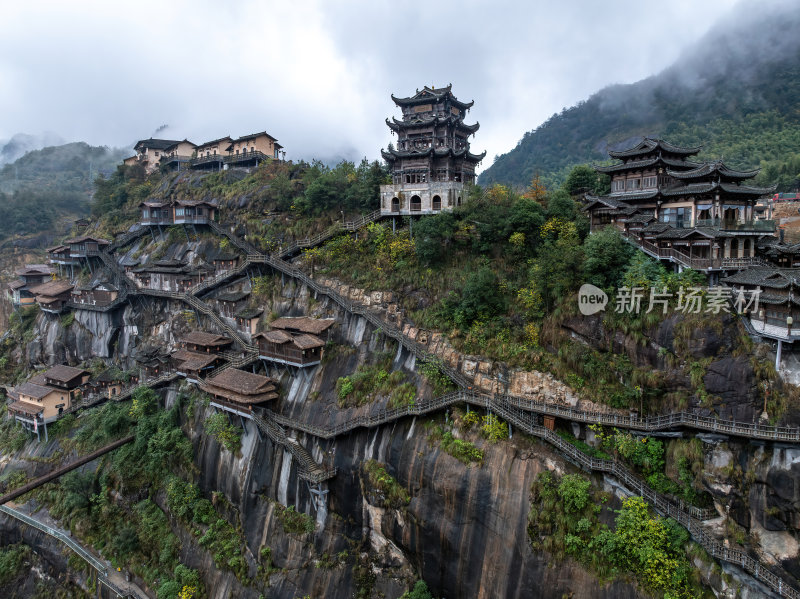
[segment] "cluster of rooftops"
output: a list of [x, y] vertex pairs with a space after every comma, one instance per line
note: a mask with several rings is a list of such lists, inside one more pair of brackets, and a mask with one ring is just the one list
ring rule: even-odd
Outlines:
[[762, 237], [774, 235], [774, 222], [769, 219], [768, 197], [775, 189], [744, 184], [758, 174], [758, 169], [743, 171], [732, 168], [721, 161], [699, 162], [689, 159], [700, 151], [701, 147], [679, 147], [660, 139], [646, 138], [629, 149], [608, 152], [617, 162], [610, 165], [595, 166], [595, 171], [611, 176], [611, 192], [605, 196], [585, 195], [585, 209], [589, 214], [592, 231], [612, 225], [641, 248], [656, 257], [667, 259], [706, 272], [722, 272], [757, 262], [757, 247]]
[[30, 264], [16, 270], [17, 279], [8, 284], [8, 295], [14, 307], [24, 307], [36, 304], [44, 311], [51, 313], [59, 313], [69, 306], [102, 306], [109, 305], [116, 300], [119, 294], [118, 287], [107, 281], [99, 281], [87, 286], [77, 286], [67, 280], [55, 278], [56, 273], [51, 266], [42, 264]]
[[285, 153], [276, 139], [265, 131], [234, 138], [228, 136], [198, 144], [192, 142], [186, 139], [182, 140], [157, 139], [151, 138], [138, 141], [134, 147], [136, 154], [124, 160], [124, 164], [130, 166], [140, 163], [148, 173], [162, 166], [168, 169], [178, 170], [184, 168], [203, 170], [221, 170], [225, 168], [246, 168], [254, 166], [268, 159], [279, 160]]

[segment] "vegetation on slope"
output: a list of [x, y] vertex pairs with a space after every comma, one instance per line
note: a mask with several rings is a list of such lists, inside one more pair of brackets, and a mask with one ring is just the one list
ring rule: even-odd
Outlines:
[[610, 580], [626, 574], [634, 576], [638, 582], [665, 599], [712, 597], [711, 592], [702, 586], [689, 558], [688, 549], [698, 552], [702, 550], [690, 545], [689, 533], [673, 520], [654, 515], [641, 497], [631, 497], [623, 501], [621, 509], [616, 511], [613, 528], [600, 521], [601, 515], [610, 516], [611, 510], [606, 506], [610, 498], [608, 493], [591, 490], [591, 481], [579, 474], [566, 474], [560, 477], [550, 472], [542, 472], [532, 486], [528, 533], [534, 549], [546, 551], [559, 561], [569, 556], [593, 570], [602, 579]]
[[0, 232], [0, 239], [13, 235], [25, 235], [51, 231], [61, 217], [76, 218], [87, 215], [93, 190], [93, 182], [100, 172], [110, 171], [121, 158], [121, 151], [102, 147], [93, 147], [81, 142], [46, 148], [30, 152], [15, 161], [0, 168], [0, 201], [4, 206], [4, 226]]

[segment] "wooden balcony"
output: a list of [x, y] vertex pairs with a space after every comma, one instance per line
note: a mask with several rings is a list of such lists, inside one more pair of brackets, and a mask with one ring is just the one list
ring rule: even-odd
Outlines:
[[232, 166], [243, 166], [250, 163], [256, 164], [271, 159], [275, 158], [259, 151], [231, 155], [224, 157], [224, 162]]

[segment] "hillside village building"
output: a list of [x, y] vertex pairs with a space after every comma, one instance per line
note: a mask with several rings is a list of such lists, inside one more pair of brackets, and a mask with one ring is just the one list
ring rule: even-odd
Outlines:
[[283, 146], [275, 138], [264, 131], [243, 136], [235, 139], [227, 136], [197, 145], [187, 140], [148, 139], [138, 141], [134, 147], [136, 154], [122, 161], [127, 166], [141, 164], [148, 175], [161, 166], [168, 170], [182, 170], [188, 168], [199, 170], [217, 171], [229, 168], [252, 168], [269, 159], [280, 160]]
[[738, 269], [761, 261], [756, 256], [756, 246], [762, 236], [774, 234], [774, 221], [756, 218], [755, 206], [759, 198], [772, 192], [773, 188], [762, 188], [744, 184], [757, 174], [759, 170], [741, 171], [729, 167], [721, 161], [697, 162], [689, 159], [700, 151], [700, 147], [687, 148], [675, 146], [659, 139], [645, 138], [638, 144], [626, 150], [608, 152], [620, 162], [609, 166], [596, 166], [594, 170], [611, 176], [611, 193], [605, 196], [586, 195], [591, 230], [595, 231], [611, 225], [651, 256], [709, 273]]
[[90, 373], [85, 370], [64, 365], [59, 365], [51, 368], [42, 374], [37, 375], [21, 385], [9, 391], [11, 398], [16, 400], [8, 406], [9, 416], [20, 422], [28, 429], [38, 431], [38, 424], [48, 424], [54, 421], [80, 397], [89, 381]]
[[8, 296], [14, 308], [33, 305], [35, 302], [35, 295], [32, 291], [33, 288], [38, 286], [47, 281], [51, 280], [53, 276], [53, 272], [51, 267], [43, 264], [30, 264], [20, 268], [15, 271], [19, 278], [8, 285]]
[[391, 147], [381, 152], [391, 171], [392, 184], [380, 186], [381, 213], [387, 215], [411, 215], [432, 214], [462, 204], [465, 185], [475, 183], [475, 169], [486, 154], [471, 154], [468, 138], [478, 130], [480, 124], [466, 125], [464, 117], [473, 104], [459, 101], [451, 92], [451, 84], [443, 88], [424, 88], [413, 96], [405, 98], [390, 97], [402, 111], [402, 121], [395, 118], [385, 120], [387, 125], [397, 136], [396, 148]]

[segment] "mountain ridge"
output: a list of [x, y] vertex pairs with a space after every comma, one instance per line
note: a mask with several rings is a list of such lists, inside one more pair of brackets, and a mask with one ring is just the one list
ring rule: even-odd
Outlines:
[[[645, 136], [662, 137], [676, 144], [702, 145], [701, 158], [724, 158], [739, 167], [765, 167], [762, 178], [779, 179], [779, 187], [793, 186], [797, 173], [792, 155], [800, 152], [800, 74], [800, 41], [792, 34], [800, 25], [800, 8], [783, 2], [770, 5], [765, 9], [751, 2], [739, 5], [738, 9], [721, 20], [696, 44], [682, 53], [677, 61], [659, 73], [635, 83], [610, 85], [573, 106], [554, 115], [534, 130], [526, 132], [515, 148], [500, 156], [479, 177], [480, 184], [506, 183], [516, 187], [526, 186], [536, 174], [549, 186], [560, 183], [574, 164], [608, 161], [607, 150], [630, 145]], [[756, 7], [761, 11], [747, 21], [742, 20], [743, 14]], [[770, 31], [767, 40], [752, 31]]]

